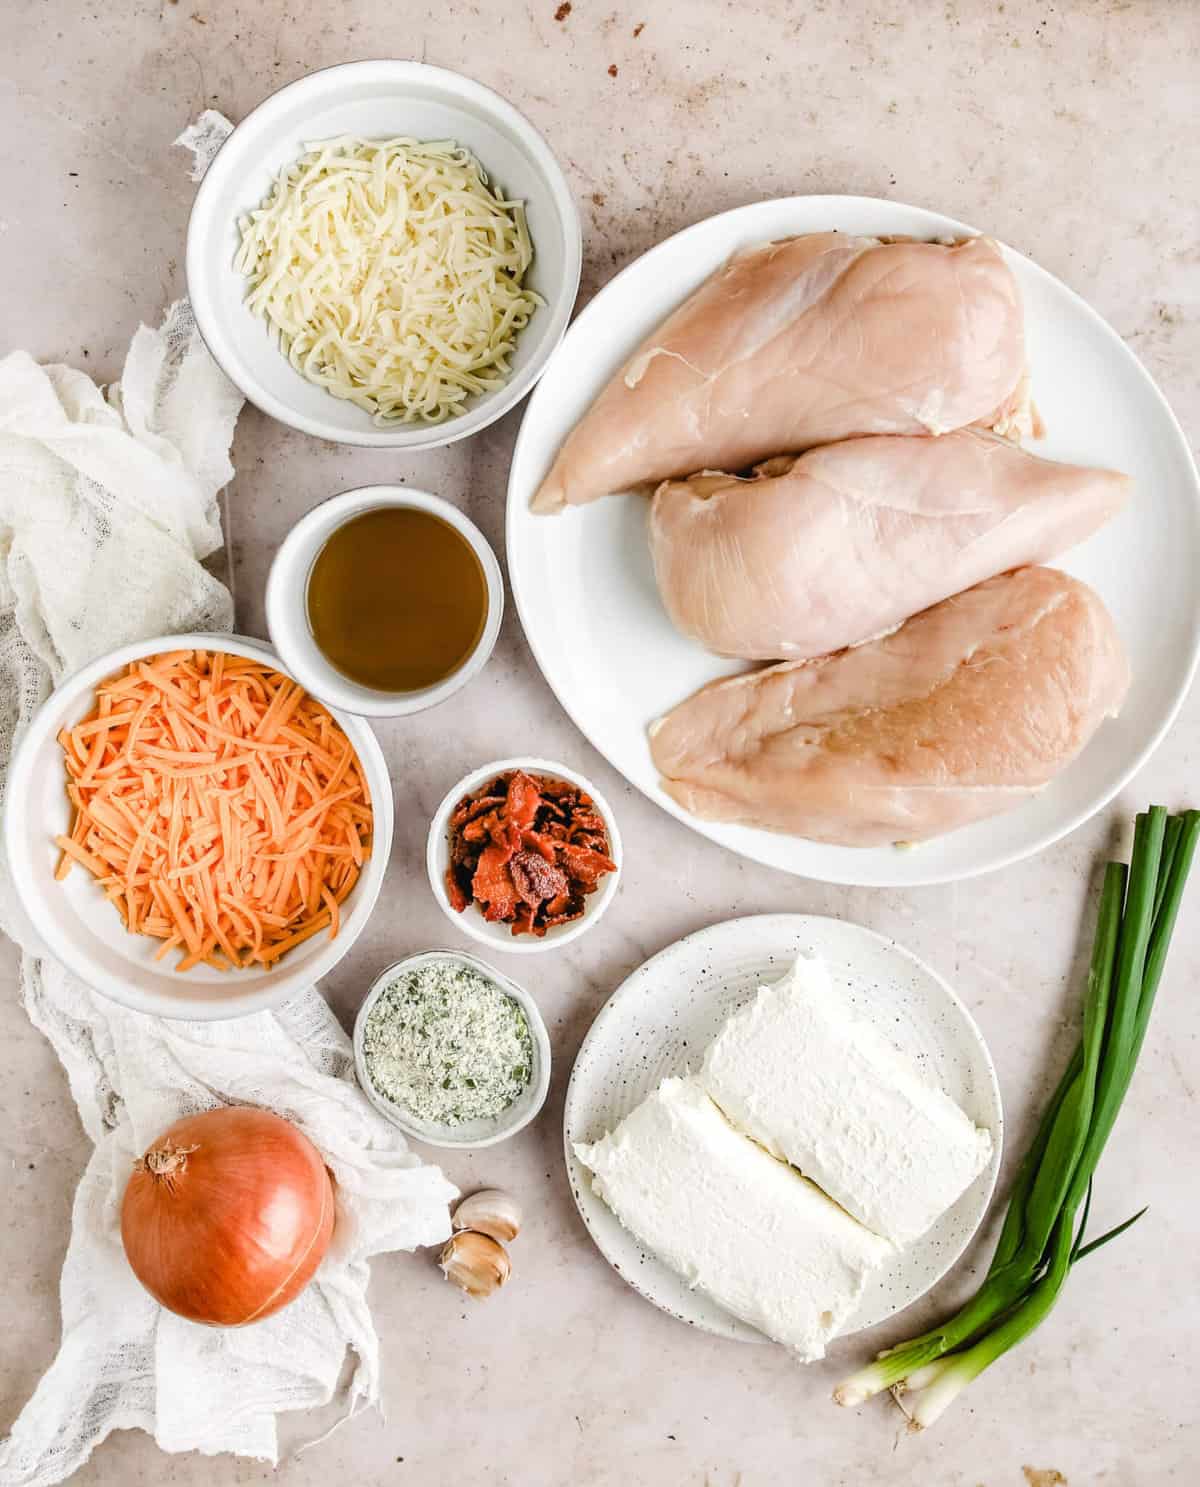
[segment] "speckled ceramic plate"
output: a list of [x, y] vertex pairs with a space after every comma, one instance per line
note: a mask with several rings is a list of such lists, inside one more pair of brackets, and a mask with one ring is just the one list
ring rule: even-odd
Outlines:
[[1134, 682], [1119, 718], [1107, 720], [1073, 764], [1018, 808], [905, 850], [840, 846], [692, 816], [663, 791], [648, 746], [647, 725], [704, 684], [745, 664], [716, 658], [675, 630], [659, 598], [645, 528], [648, 505], [642, 497], [610, 497], [551, 517], [532, 513], [529, 503], [562, 443], [613, 373], [666, 315], [737, 249], [792, 235], [837, 229], [852, 234], [958, 238], [976, 229], [934, 212], [889, 201], [847, 195], [776, 198], [741, 207], [693, 225], [649, 250], [606, 285], [576, 318], [528, 404], [510, 467], [507, 527], [508, 581], [532, 652], [563, 706], [594, 746], [639, 790], [696, 831], [753, 860], [813, 879], [867, 886], [909, 886], [957, 880], [1002, 867], [1041, 850], [1088, 819], [1126, 785], [1169, 729], [1189, 688], [1200, 651], [1200, 586], [1195, 582], [1200, 539], [1200, 478], [1180, 426], [1150, 377], [1114, 331], [1066, 286], [1018, 252], [1004, 249], [1024, 300], [1034, 397], [1049, 434], [1031, 447], [1040, 456], [1124, 470], [1134, 478], [1137, 492], [1118, 516], [1056, 564], [1095, 588], [1111, 613], [1130, 657]]
[[602, 1009], [580, 1048], [567, 1092], [564, 1123], [567, 1168], [581, 1217], [604, 1256], [633, 1288], [667, 1313], [717, 1335], [744, 1341], [763, 1341], [762, 1335], [698, 1293], [639, 1245], [592, 1190], [588, 1173], [572, 1152], [574, 1142], [597, 1140], [631, 1111], [662, 1079], [698, 1067], [704, 1049], [728, 1015], [751, 997], [759, 984], [778, 978], [801, 951], [822, 956], [859, 1013], [934, 1078], [977, 1124], [991, 1130], [995, 1148], [991, 1164], [928, 1233], [877, 1272], [845, 1333], [878, 1324], [918, 1299], [946, 1273], [979, 1227], [993, 1193], [1002, 1149], [1003, 1117], [994, 1066], [976, 1023], [948, 985], [926, 965], [896, 943], [853, 923], [815, 916], [769, 915], [732, 920], [688, 936], [651, 958], [627, 978]]

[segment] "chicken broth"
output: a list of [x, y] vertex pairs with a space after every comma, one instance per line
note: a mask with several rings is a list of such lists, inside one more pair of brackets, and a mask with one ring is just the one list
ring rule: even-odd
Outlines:
[[307, 582], [307, 615], [314, 641], [332, 665], [354, 682], [379, 691], [398, 693], [422, 690], [444, 681], [467, 660], [481, 637], [488, 610], [487, 583], [482, 567], [467, 539], [442, 518], [415, 507], [387, 507], [360, 514], [336, 529], [318, 554]]

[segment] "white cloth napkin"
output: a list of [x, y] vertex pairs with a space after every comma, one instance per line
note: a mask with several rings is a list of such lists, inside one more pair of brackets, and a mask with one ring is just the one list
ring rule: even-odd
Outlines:
[[[457, 1193], [437, 1168], [424, 1166], [357, 1088], [348, 1040], [315, 988], [275, 1011], [218, 1023], [167, 1021], [124, 1010], [95, 993], [44, 952], [20, 914], [5, 870], [0, 875], [0, 925], [23, 947], [23, 1004], [64, 1064], [85, 1131], [95, 1147], [78, 1189], [61, 1285], [61, 1350], [0, 1448], [2, 1487], [44, 1487], [70, 1476], [113, 1429], [141, 1427], [166, 1451], [231, 1452], [276, 1461], [276, 1413], [329, 1403], [349, 1352], [355, 1359], [345, 1401], [350, 1412], [379, 1400], [379, 1341], [367, 1306], [368, 1260], [376, 1254], [440, 1242], [449, 1232], [448, 1204]], [[230, 629], [231, 595], [199, 563], [222, 542], [216, 495], [233, 473], [228, 453], [241, 399], [210, 359], [183, 303], [171, 307], [159, 332], [142, 327], [132, 342], [120, 385], [104, 395], [87, 376], [63, 366], [39, 367], [22, 351], [0, 360], [0, 792], [12, 748], [37, 705], [64, 675], [118, 644], [169, 631]], [[337, 1225], [330, 1250], [314, 1282], [294, 1304], [262, 1323], [230, 1332], [199, 1327], [165, 1312], [140, 1287], [125, 1262], [119, 1235], [119, 1203], [135, 1156], [178, 1116], [223, 1102], [266, 1106], [297, 1122], [321, 1150], [337, 1181]]]

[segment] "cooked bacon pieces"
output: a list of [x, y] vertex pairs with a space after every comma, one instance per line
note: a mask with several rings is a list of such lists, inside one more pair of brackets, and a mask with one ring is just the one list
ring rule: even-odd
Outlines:
[[508, 865], [512, 854], [509, 845], [492, 842], [484, 848], [478, 860], [471, 882], [472, 898], [482, 906], [485, 919], [503, 921], [512, 919], [516, 906], [517, 892]]
[[560, 844], [560, 860], [574, 882], [583, 885], [584, 892], [591, 892], [597, 887], [601, 877], [614, 868], [606, 853], [598, 852], [591, 847], [567, 841]]
[[569, 782], [517, 770], [502, 775], [460, 800], [451, 814], [449, 828], [450, 864], [445, 875], [449, 904], [459, 913], [475, 903], [488, 921], [509, 923], [513, 936], [528, 932], [540, 938], [551, 928], [583, 917], [586, 898], [614, 868], [606, 827], [590, 796]]
[[555, 902], [570, 894], [570, 882], [562, 868], [551, 864], [540, 853], [523, 850], [514, 854], [509, 863], [509, 868], [517, 893], [524, 902], [536, 909], [543, 903]]

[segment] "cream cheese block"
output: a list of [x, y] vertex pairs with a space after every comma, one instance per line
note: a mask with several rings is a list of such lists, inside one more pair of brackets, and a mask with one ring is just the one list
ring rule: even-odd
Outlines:
[[803, 1361], [817, 1360], [855, 1311], [870, 1272], [893, 1253], [892, 1244], [858, 1224], [812, 1184], [731, 1126], [694, 1079], [668, 1079], [598, 1143], [574, 1145], [576, 1156], [592, 1173], [593, 1187], [627, 1229], [674, 1271], [737, 1317], [795, 1351]]
[[799, 1170], [866, 1227], [902, 1246], [920, 1236], [952, 1205], [991, 1159], [993, 1139], [868, 1023], [857, 1017], [819, 959], [801, 957], [780, 983], [760, 989], [755, 1000], [730, 1018], [707, 1050], [698, 1080], [732, 1125]]

